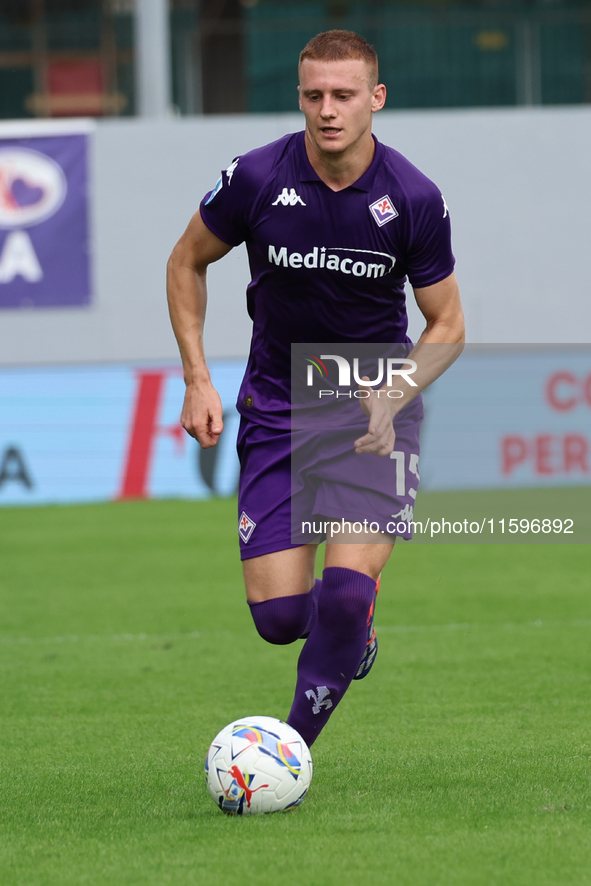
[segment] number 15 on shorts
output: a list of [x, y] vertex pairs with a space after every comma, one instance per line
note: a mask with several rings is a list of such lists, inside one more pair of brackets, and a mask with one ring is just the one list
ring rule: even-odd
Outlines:
[[416, 501], [418, 486], [420, 479], [418, 468], [419, 458], [418, 454], [409, 454], [408, 473], [417, 478], [417, 486], [406, 489], [406, 453], [402, 450], [395, 450], [390, 455], [390, 459], [395, 460], [396, 482], [396, 495], [402, 497], [408, 496]]

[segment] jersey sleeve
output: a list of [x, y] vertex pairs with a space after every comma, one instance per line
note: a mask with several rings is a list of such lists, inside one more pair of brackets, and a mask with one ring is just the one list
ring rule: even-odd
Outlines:
[[451, 227], [448, 209], [443, 196], [437, 187], [430, 182], [430, 186], [413, 207], [413, 227], [412, 238], [407, 256], [407, 267], [408, 279], [413, 287], [418, 288], [430, 286], [448, 277], [454, 270], [455, 261], [451, 245]]
[[206, 226], [221, 240], [231, 246], [237, 246], [247, 238], [249, 230], [249, 216], [257, 191], [253, 176], [249, 174], [248, 161], [239, 156], [222, 172], [214, 188], [204, 196], [199, 208], [201, 216]]

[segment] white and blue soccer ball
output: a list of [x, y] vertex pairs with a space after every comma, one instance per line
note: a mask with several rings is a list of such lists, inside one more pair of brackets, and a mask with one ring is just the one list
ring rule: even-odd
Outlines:
[[230, 723], [214, 739], [208, 751], [205, 762], [206, 786], [217, 807], [228, 814], [247, 815], [288, 811], [302, 804], [311, 782], [314, 767], [309, 749], [297, 731], [281, 720], [264, 716], [249, 716]]

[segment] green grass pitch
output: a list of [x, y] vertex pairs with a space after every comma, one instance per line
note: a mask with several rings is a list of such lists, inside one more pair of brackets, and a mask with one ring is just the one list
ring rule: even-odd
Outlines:
[[235, 501], [215, 500], [207, 503], [151, 502], [0, 510], [0, 882], [5, 886], [209, 886], [215, 884], [338, 886], [548, 886], [591, 883], [591, 559], [589, 545], [513, 546], [458, 545], [425, 547], [400, 544], [385, 572], [376, 617], [381, 652], [370, 678], [353, 686], [314, 748], [315, 777], [305, 805], [288, 815], [229, 819], [216, 809], [203, 785], [203, 759], [210, 740], [225, 723], [252, 712], [284, 717], [290, 705], [298, 647], [271, 647], [257, 637], [244, 601], [235, 533]]

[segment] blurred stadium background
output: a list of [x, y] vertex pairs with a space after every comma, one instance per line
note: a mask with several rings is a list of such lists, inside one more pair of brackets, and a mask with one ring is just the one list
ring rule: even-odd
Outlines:
[[[590, 475], [591, 362], [588, 353], [568, 346], [588, 342], [591, 317], [588, 276], [591, 118], [591, 3], [559, 0], [443, 2], [211, 0], [0, 0], [0, 275], [0, 505], [158, 496], [202, 497], [234, 491], [237, 468], [231, 439], [238, 419], [232, 403], [248, 349], [250, 326], [243, 295], [249, 272], [243, 246], [213, 269], [205, 346], [223, 397], [229, 431], [219, 452], [201, 453], [177, 428], [182, 392], [178, 356], [164, 304], [164, 269], [168, 254], [203, 195], [236, 155], [303, 126], [297, 110], [297, 56], [313, 34], [331, 27], [354, 28], [375, 45], [388, 92], [387, 109], [375, 118], [377, 136], [403, 152], [441, 186], [451, 210], [458, 267], [471, 343], [558, 343], [526, 392], [514, 397], [515, 414], [496, 413], [490, 458], [470, 475], [480, 487], [589, 484]], [[427, 488], [443, 488], [439, 465], [424, 473]], [[417, 336], [422, 321], [410, 302], [411, 334]], [[31, 149], [49, 158], [44, 167], [31, 166]], [[533, 365], [522, 355], [512, 369]]]
[[429, 0], [339, 0], [288, 2], [279, 0], [149, 0], [121, 0], [3, 0], [0, 6], [0, 117], [21, 118], [69, 115], [132, 116], [141, 110], [134, 68], [143, 15], [150, 21], [168, 16], [171, 90], [167, 98], [175, 112], [181, 115], [289, 111], [293, 109], [293, 61], [310, 35], [331, 28], [344, 28], [361, 31], [379, 52], [383, 80], [390, 89], [389, 108], [505, 107], [519, 105], [582, 104], [591, 101], [591, 9], [582, 0]]

